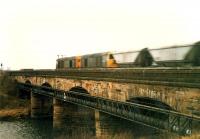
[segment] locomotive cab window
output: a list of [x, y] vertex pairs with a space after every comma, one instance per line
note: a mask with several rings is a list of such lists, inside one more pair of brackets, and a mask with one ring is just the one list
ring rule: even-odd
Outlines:
[[109, 59], [114, 59], [113, 55], [111, 54], [109, 54]]
[[72, 68], [72, 60], [70, 60], [69, 63], [69, 67]]
[[87, 67], [88, 65], [88, 59], [84, 59], [84, 67]]

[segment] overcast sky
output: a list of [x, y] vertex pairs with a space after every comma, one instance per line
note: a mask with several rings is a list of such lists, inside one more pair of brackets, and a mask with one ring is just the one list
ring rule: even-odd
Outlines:
[[57, 55], [69, 56], [100, 52], [109, 51], [115, 51], [138, 50], [145, 47], [154, 48], [179, 44], [189, 44], [200, 40], [200, 7], [199, 9], [200, 1], [198, 0], [129, 0], [131, 1], [123, 0], [35, 0], [31, 1], [27, 0], [0, 0], [0, 62], [4, 64], [4, 69], [8, 68], [12, 69], [32, 68], [36, 69], [49, 68], [55, 68]]

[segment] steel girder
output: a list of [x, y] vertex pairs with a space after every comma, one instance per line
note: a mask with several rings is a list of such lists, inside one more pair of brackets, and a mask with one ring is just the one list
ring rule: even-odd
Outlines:
[[31, 84], [18, 83], [18, 87], [21, 89], [30, 90], [34, 93], [51, 97], [54, 97], [61, 100], [92, 108], [119, 117], [138, 123], [155, 128], [161, 130], [168, 131], [172, 131], [178, 133], [182, 135], [190, 135], [192, 132], [192, 123], [194, 119], [194, 117], [190, 116], [177, 112], [169, 110], [165, 110], [158, 108], [148, 106], [134, 103], [117, 101], [105, 98], [93, 96], [86, 94], [81, 93], [72, 91], [65, 91], [46, 87], [42, 86], [30, 85]]

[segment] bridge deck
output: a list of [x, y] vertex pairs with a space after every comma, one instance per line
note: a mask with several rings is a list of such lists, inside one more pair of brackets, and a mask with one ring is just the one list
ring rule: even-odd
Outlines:
[[185, 87], [200, 88], [200, 68], [115, 68], [111, 69], [105, 68], [98, 68], [94, 69], [79, 69], [57, 70], [43, 70], [21, 71], [12, 71], [6, 72], [11, 76], [38, 76], [43, 77], [41, 76], [50, 77], [57, 77], [73, 79], [98, 80], [106, 81], [125, 82], [135, 83], [150, 84], [154, 84], [167, 85], [181, 87]]

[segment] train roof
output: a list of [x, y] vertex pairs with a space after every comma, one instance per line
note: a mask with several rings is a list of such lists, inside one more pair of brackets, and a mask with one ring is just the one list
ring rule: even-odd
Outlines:
[[141, 51], [142, 50], [128, 50], [130, 51], [117, 52], [112, 52], [112, 54], [115, 54], [113, 55], [118, 54], [131, 53], [137, 53]]
[[61, 60], [72, 59], [76, 57], [77, 56], [72, 56], [68, 57], [58, 58], [57, 61]]
[[[101, 52], [99, 53], [94, 53], [90, 54], [78, 55], [82, 57], [96, 56], [100, 56], [104, 55], [111, 54], [111, 52]], [[70, 59], [74, 59], [75, 57], [79, 57], [77, 56], [72, 56], [68, 57], [59, 58], [56, 60], [63, 60]]]
[[190, 45], [179, 45], [169, 46], [157, 48], [153, 48], [149, 49], [149, 51], [154, 50], [159, 50], [168, 49], [179, 48], [188, 47], [192, 47], [193, 45], [194, 44]]
[[95, 56], [99, 56], [111, 54], [111, 52], [102, 52], [100, 53], [96, 53], [90, 54], [82, 55], [82, 57]]
[[[96, 56], [100, 56], [110, 54], [116, 55], [120, 54], [131, 53], [140, 53], [143, 49], [147, 49], [151, 54], [153, 51], [161, 50], [174, 49], [187, 47], [187, 49], [189, 49], [188, 47], [192, 47], [196, 45], [199, 45], [200, 43], [200, 41], [192, 44], [184, 45], [179, 45], [169, 46], [158, 48], [148, 48], [150, 49], [144, 48], [140, 50], [133, 50], [121, 52], [109, 52], [111, 51], [106, 52], [94, 53], [90, 54], [78, 55], [82, 57]], [[57, 60], [73, 59], [78, 56], [72, 56], [68, 57], [58, 58]]]

